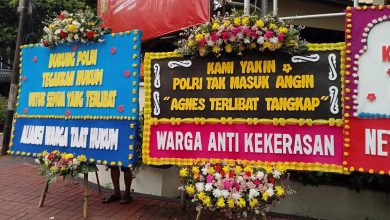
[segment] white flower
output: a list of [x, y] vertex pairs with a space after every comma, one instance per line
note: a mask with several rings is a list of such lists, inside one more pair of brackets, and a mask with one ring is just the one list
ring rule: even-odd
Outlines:
[[205, 187], [205, 191], [210, 191], [214, 188], [213, 187], [212, 183], [206, 183]]
[[215, 179], [219, 180], [220, 178], [221, 180], [222, 176], [220, 173], [215, 173], [214, 175]]
[[242, 196], [239, 192], [236, 192], [232, 194], [232, 198], [236, 200], [240, 199]]
[[204, 191], [204, 189], [205, 187], [203, 182], [197, 182], [195, 185], [197, 191], [200, 192]]
[[74, 37], [75, 40], [78, 40], [79, 38], [78, 34], [75, 34]]
[[208, 169], [205, 167], [201, 169], [202, 173], [202, 175], [207, 175], [208, 173]]
[[245, 38], [244, 41], [245, 44], [249, 44], [251, 42], [249, 38]]
[[218, 198], [222, 196], [222, 193], [220, 189], [214, 189], [213, 192], [214, 197]]
[[207, 43], [208, 46], [214, 46], [215, 43], [211, 40], [208, 40]]
[[236, 179], [239, 183], [240, 182], [244, 181], [243, 177], [241, 176], [237, 176]]
[[250, 201], [251, 199], [259, 196], [260, 194], [258, 190], [252, 188], [252, 189], [249, 190], [249, 194], [248, 197]]
[[261, 180], [262, 178], [263, 180], [264, 174], [264, 173], [260, 171], [259, 170], [256, 174], [256, 177]]
[[268, 196], [271, 197], [274, 195], [274, 191], [273, 188], [269, 188], [265, 191], [268, 192]]
[[228, 198], [229, 194], [229, 191], [227, 190], [221, 190], [221, 193], [224, 198]]
[[258, 37], [257, 42], [259, 44], [263, 44], [265, 42], [265, 38], [263, 36], [259, 36], [261, 37]]
[[273, 44], [278, 43], [278, 41], [279, 41], [277, 37], [273, 37], [268, 40]]
[[279, 179], [282, 174], [279, 170], [274, 170], [273, 173], [272, 172], [274, 178]]

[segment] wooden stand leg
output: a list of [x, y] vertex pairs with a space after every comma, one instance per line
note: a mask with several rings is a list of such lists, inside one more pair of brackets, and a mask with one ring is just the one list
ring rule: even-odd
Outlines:
[[41, 196], [39, 203], [39, 208], [43, 207], [44, 202], [46, 197], [46, 193], [47, 195], [50, 180], [47, 180], [45, 184], [44, 189]]
[[100, 182], [98, 174], [98, 172], [96, 169], [95, 173], [97, 181], [99, 193], [101, 194], [101, 189]]
[[181, 209], [184, 210], [186, 209], [186, 195], [184, 190], [182, 190], [181, 193], [181, 202], [180, 200]]
[[202, 212], [202, 208], [199, 208], [196, 218], [196, 220], [200, 220], [200, 217]]
[[83, 217], [84, 219], [88, 218], [88, 173], [84, 174], [84, 195], [83, 212]]

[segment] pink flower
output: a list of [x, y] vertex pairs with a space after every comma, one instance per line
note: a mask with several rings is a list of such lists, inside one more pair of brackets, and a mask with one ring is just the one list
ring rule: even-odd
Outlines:
[[213, 32], [211, 38], [212, 41], [215, 42], [219, 40], [219, 36], [215, 33], [217, 32]]
[[229, 37], [229, 32], [225, 31], [223, 32], [222, 33], [222, 38], [223, 40], [227, 40]]
[[265, 37], [268, 39], [274, 36], [274, 32], [270, 31], [266, 31], [265, 33]]
[[241, 31], [240, 27], [235, 27], [233, 30], [233, 34], [236, 35], [241, 32]]
[[230, 190], [231, 184], [229, 180], [225, 180], [224, 183], [224, 189], [228, 190], [229, 188]]
[[251, 34], [251, 30], [249, 28], [245, 28], [244, 27], [243, 32], [245, 35], [250, 35]]
[[213, 179], [214, 179], [212, 175], [209, 174], [207, 177], [207, 183], [212, 183]]
[[203, 39], [199, 40], [199, 45], [201, 46], [203, 46], [207, 43], [206, 42], [205, 38], [201, 38]]
[[252, 38], [257, 38], [257, 34], [256, 31], [251, 31], [251, 34]]
[[254, 179], [254, 183], [257, 187], [258, 186], [261, 184], [261, 181], [257, 179], [255, 181]]
[[279, 42], [283, 42], [285, 38], [285, 35], [283, 33], [279, 33], [278, 36], [278, 38]]

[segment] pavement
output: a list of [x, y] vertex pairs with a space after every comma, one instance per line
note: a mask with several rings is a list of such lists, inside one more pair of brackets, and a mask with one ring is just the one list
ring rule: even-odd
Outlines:
[[[31, 220], [45, 220], [82, 219], [83, 205], [83, 188], [82, 179], [77, 178], [73, 180], [69, 179], [65, 180], [60, 179], [50, 185], [43, 208], [38, 208], [39, 200], [45, 184], [45, 178], [39, 174], [34, 162], [31, 158], [10, 157], [0, 157], [0, 220], [12, 219]], [[99, 192], [97, 185], [90, 183], [88, 212], [89, 214], [88, 219], [97, 220], [101, 220], [108, 219], [112, 220], [131, 219], [150, 220], [159, 219], [187, 220], [196, 218], [196, 208], [188, 200], [186, 210], [182, 209], [179, 199], [166, 198], [136, 193], [132, 193], [133, 199], [131, 203], [123, 205], [118, 202], [107, 204], [101, 204], [102, 199], [112, 191], [103, 188], [101, 195]], [[275, 213], [271, 213], [267, 216], [267, 220], [309, 219], [305, 217], [292, 216]], [[211, 212], [207, 211], [202, 214], [201, 219], [227, 219], [227, 217], [217, 212]]]

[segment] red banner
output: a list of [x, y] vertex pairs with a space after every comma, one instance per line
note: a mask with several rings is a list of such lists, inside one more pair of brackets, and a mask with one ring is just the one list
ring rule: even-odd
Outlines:
[[346, 138], [350, 145], [346, 147], [348, 154], [347, 158], [348, 162], [347, 167], [353, 170], [358, 170], [368, 172], [384, 173], [390, 171], [390, 119], [366, 119], [350, 118], [349, 127], [346, 131], [349, 132], [349, 138]]
[[98, 0], [98, 14], [104, 21], [104, 26], [113, 29], [113, 32], [122, 32], [134, 29], [141, 29], [143, 32], [143, 40], [150, 39], [156, 37], [182, 29], [206, 22], [209, 20], [210, 5], [209, 0], [126, 0]]

